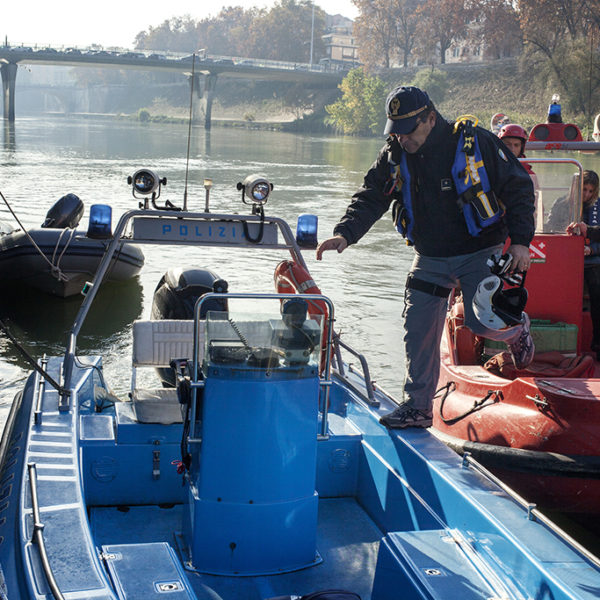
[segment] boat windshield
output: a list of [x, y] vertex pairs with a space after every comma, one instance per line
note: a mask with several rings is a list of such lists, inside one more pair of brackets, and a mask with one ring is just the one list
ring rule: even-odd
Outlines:
[[320, 319], [308, 318], [308, 305], [304, 300], [294, 302], [288, 301], [288, 305], [301, 303], [305, 306], [293, 307], [293, 311], [286, 312], [286, 302], [282, 307], [282, 314], [264, 314], [209, 311], [206, 318], [205, 367], [224, 365], [234, 368], [263, 368], [276, 369], [309, 365], [318, 369], [322, 328]]

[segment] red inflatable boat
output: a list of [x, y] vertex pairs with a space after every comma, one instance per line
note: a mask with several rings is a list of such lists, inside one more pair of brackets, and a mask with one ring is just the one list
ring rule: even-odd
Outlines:
[[[582, 166], [578, 159], [553, 158], [527, 158], [536, 174], [539, 184], [536, 194], [536, 235], [530, 247], [532, 264], [526, 280], [529, 297], [526, 310], [532, 321], [532, 333], [536, 347], [535, 359], [528, 369], [517, 372], [504, 349], [496, 343], [477, 337], [464, 325], [461, 293], [451, 297], [442, 344], [440, 382], [434, 405], [433, 432], [459, 453], [470, 453], [529, 501], [545, 508], [574, 513], [600, 513], [600, 365], [591, 349], [592, 330], [588, 300], [585, 296], [583, 278], [584, 238], [564, 234], [566, 225], [581, 216]], [[552, 135], [563, 135], [555, 123], [550, 125], [544, 144], [552, 144]], [[598, 150], [600, 144], [580, 141], [583, 151]], [[562, 211], [563, 221], [558, 225], [555, 216]], [[577, 141], [571, 140], [568, 149], [577, 149]], [[531, 135], [541, 130], [536, 126]]]

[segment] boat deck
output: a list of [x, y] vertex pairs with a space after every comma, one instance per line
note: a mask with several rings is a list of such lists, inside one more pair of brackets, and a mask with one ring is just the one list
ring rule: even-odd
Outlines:
[[[308, 593], [315, 590], [344, 588], [358, 593], [363, 600], [370, 600], [380, 542], [383, 534], [353, 498], [332, 498], [319, 500], [319, 515], [317, 535], [317, 549], [323, 560], [319, 565], [298, 571], [274, 576], [244, 577], [229, 577], [200, 574], [187, 571], [188, 579], [198, 600], [213, 600], [217, 598], [256, 600], [283, 595]], [[90, 525], [97, 547], [120, 544], [146, 544], [165, 541], [175, 547], [176, 534], [181, 528], [183, 505], [177, 505], [169, 508], [161, 508], [157, 506], [95, 507], [90, 508]]]

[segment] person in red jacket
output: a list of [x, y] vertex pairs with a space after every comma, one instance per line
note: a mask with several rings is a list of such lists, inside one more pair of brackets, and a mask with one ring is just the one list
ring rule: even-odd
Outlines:
[[[512, 153], [518, 158], [527, 158], [524, 152], [528, 136], [526, 131], [521, 125], [515, 124], [505, 124], [500, 130], [498, 136]], [[530, 164], [524, 162], [520, 162], [532, 178], [534, 184], [534, 188], [538, 189], [537, 178]]]

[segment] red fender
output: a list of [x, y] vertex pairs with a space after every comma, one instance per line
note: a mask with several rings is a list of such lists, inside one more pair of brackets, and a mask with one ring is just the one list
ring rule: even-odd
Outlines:
[[[315, 283], [307, 269], [295, 262], [290, 260], [286, 260], [281, 262], [276, 266], [274, 274], [274, 282], [277, 293], [286, 294], [292, 293], [301, 294], [322, 294], [319, 288]], [[323, 371], [325, 366], [325, 354], [326, 342], [328, 338], [328, 329], [327, 325], [328, 313], [327, 304], [321, 300], [307, 300], [308, 308], [308, 312], [311, 317], [322, 317], [323, 329], [322, 342], [321, 371]]]

